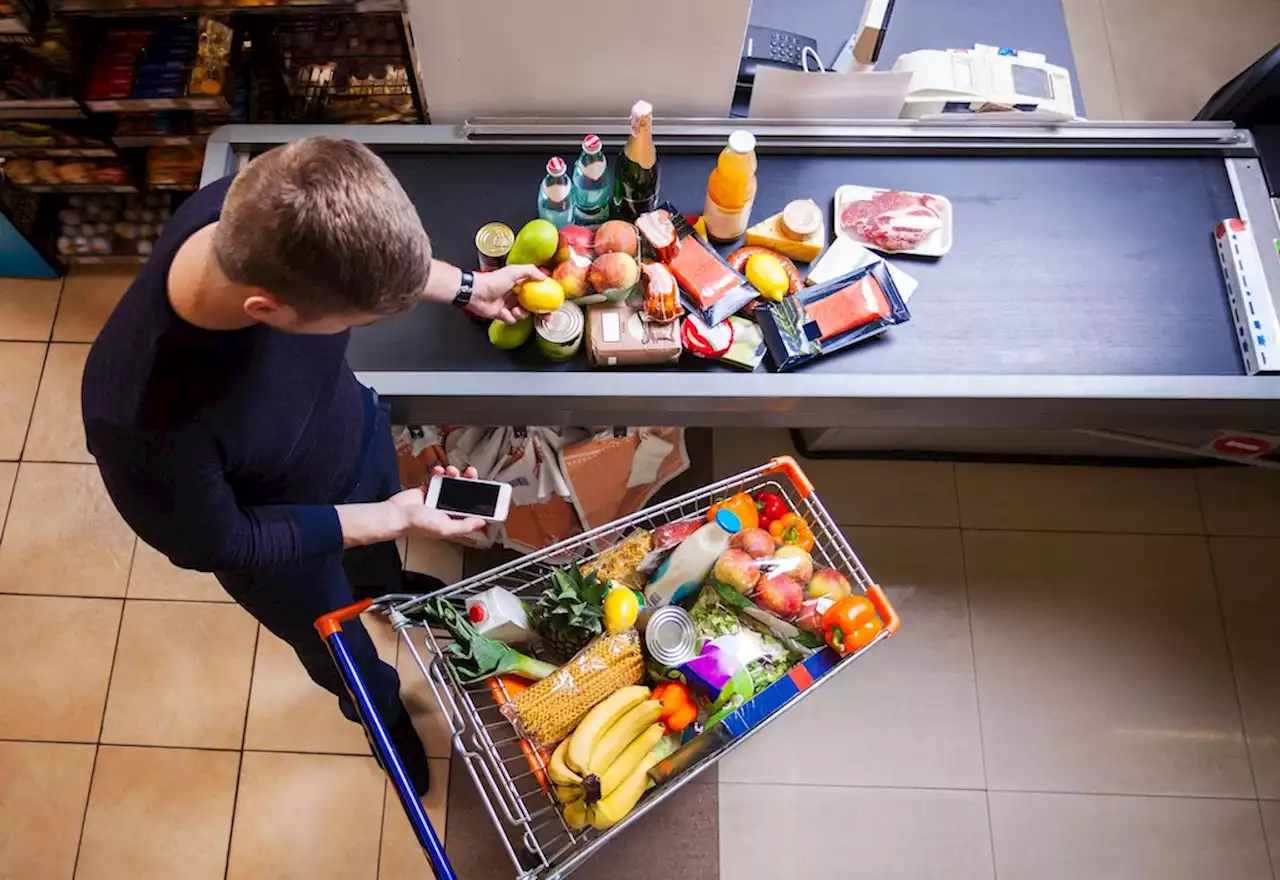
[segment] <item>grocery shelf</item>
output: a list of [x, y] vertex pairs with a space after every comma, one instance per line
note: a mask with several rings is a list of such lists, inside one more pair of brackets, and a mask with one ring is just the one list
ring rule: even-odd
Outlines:
[[116, 135], [111, 138], [117, 148], [129, 148], [175, 146], [199, 146], [205, 144], [208, 138], [208, 134], [157, 134]]
[[0, 158], [116, 158], [118, 154], [115, 149], [108, 147], [64, 147], [16, 146], [0, 146]]
[[149, 183], [145, 186], [148, 191], [159, 192], [195, 192], [198, 188], [198, 184], [194, 183], [189, 184], [167, 183]]
[[19, 16], [7, 16], [0, 19], [0, 37], [30, 37], [30, 33], [27, 22]]
[[148, 257], [143, 255], [133, 255], [111, 254], [105, 255], [83, 254], [62, 255], [62, 260], [67, 264], [73, 266], [119, 266], [124, 267], [139, 266], [145, 263]]
[[42, 99], [0, 100], [0, 119], [28, 119], [37, 120], [60, 119], [78, 119], [85, 118], [85, 113], [79, 102], [71, 98], [47, 98]]
[[83, 105], [92, 112], [143, 113], [174, 110], [207, 111], [225, 111], [230, 107], [227, 99], [219, 94], [215, 96], [187, 96], [179, 98], [133, 98], [94, 100], [86, 100]]
[[127, 193], [135, 193], [139, 191], [137, 186], [130, 184], [21, 184], [13, 181], [14, 186], [32, 193], [94, 194]]
[[151, 4], [134, 0], [56, 0], [53, 5], [56, 14], [70, 16], [92, 16], [113, 18], [172, 15], [225, 14], [283, 14], [350, 13], [363, 14], [404, 12], [404, 4], [398, 0], [353, 0], [347, 3], [336, 0], [291, 0], [282, 3], [262, 2], [211, 2], [207, 0], [185, 3], [180, 0], [167, 0], [161, 3]]

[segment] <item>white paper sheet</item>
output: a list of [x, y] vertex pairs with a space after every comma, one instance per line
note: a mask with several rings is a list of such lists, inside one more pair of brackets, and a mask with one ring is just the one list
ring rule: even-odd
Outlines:
[[761, 66], [756, 73], [749, 113], [751, 118], [798, 119], [896, 119], [901, 115], [911, 78], [910, 74], [888, 72], [810, 73]]

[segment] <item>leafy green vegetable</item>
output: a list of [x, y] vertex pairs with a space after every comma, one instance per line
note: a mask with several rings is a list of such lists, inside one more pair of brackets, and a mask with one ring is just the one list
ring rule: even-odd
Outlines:
[[468, 684], [494, 675], [512, 674], [533, 680], [541, 680], [552, 674], [557, 667], [522, 654], [504, 643], [488, 638], [477, 631], [473, 624], [445, 599], [438, 597], [426, 601], [422, 607], [422, 614], [428, 623], [448, 631], [455, 641], [445, 647], [455, 670], [464, 683]]
[[747, 604], [752, 604], [729, 587], [719, 588], [713, 579], [704, 586], [690, 611], [699, 639], [711, 639], [726, 635], [749, 634], [758, 645], [757, 656], [746, 664], [756, 693], [783, 677], [789, 669], [802, 659], [799, 653], [789, 650], [784, 643], [763, 624], [740, 615], [733, 606], [731, 596]]

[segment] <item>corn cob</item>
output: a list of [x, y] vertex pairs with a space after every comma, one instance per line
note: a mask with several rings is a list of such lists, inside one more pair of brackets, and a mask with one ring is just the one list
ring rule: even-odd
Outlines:
[[570, 734], [592, 707], [622, 687], [638, 684], [643, 678], [644, 666], [637, 633], [631, 630], [617, 635], [604, 635], [592, 641], [568, 662], [502, 707], [503, 714], [514, 724], [521, 735], [541, 747], [552, 746]]

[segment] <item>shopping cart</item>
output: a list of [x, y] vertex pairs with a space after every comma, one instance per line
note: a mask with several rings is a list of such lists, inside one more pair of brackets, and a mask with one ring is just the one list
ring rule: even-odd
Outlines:
[[[442, 846], [407, 777], [342, 638], [341, 624], [372, 608], [387, 616], [430, 686], [451, 728], [453, 746], [474, 782], [520, 880], [549, 880], [566, 877], [635, 821], [897, 629], [899, 619], [879, 586], [874, 583], [823, 505], [809, 480], [791, 456], [782, 456], [765, 465], [638, 512], [460, 582], [428, 596], [395, 595], [361, 602], [320, 618], [315, 624], [333, 657], [438, 880], [453, 880], [455, 875]], [[441, 596], [460, 605], [465, 598], [498, 585], [532, 602], [548, 585], [553, 570], [571, 558], [585, 563], [640, 528], [647, 529], [704, 516], [714, 500], [741, 491], [754, 492], [768, 489], [785, 497], [791, 509], [805, 515], [815, 537], [814, 562], [846, 573], [875, 605], [885, 625], [882, 634], [865, 649], [826, 666], [818, 675], [791, 674], [796, 693], [770, 714], [733, 733], [719, 733], [710, 747], [648, 794], [624, 820], [608, 830], [572, 830], [565, 824], [546, 780], [546, 757], [520, 737], [500, 709], [508, 697], [498, 678], [464, 686], [439, 646], [443, 637], [411, 617], [428, 599]], [[428, 659], [409, 636], [412, 627], [423, 628]]]

